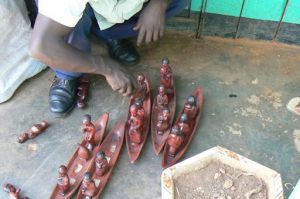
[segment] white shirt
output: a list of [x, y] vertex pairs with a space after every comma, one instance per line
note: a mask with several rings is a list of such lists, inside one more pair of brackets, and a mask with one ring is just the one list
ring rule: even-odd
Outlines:
[[117, 23], [122, 23], [130, 18], [142, 9], [143, 5], [147, 0], [39, 0], [39, 13], [40, 13], [61, 24], [70, 27], [74, 27], [81, 18], [87, 3], [89, 3], [93, 9], [100, 28], [102, 30], [106, 29], [112, 26]]

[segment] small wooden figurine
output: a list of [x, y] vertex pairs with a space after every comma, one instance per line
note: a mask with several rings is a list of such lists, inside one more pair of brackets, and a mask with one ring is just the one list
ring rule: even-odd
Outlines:
[[129, 122], [130, 125], [129, 130], [129, 135], [130, 139], [132, 142], [132, 144], [139, 144], [141, 141], [141, 135], [143, 128], [142, 119], [138, 114], [138, 109], [136, 105], [137, 104], [132, 104], [130, 108], [130, 114], [131, 114]]
[[183, 134], [185, 137], [190, 131], [190, 127], [188, 123], [188, 119], [187, 114], [183, 113], [180, 118], [180, 120], [178, 124], [179, 128], [179, 129]]
[[44, 120], [41, 123], [35, 124], [26, 132], [19, 135], [17, 139], [17, 140], [19, 143], [23, 143], [29, 139], [33, 139], [42, 133], [43, 133], [43, 132], [48, 126], [48, 122]]
[[191, 97], [190, 95], [187, 99], [187, 101], [184, 106], [184, 112], [187, 116], [189, 120], [193, 120], [195, 117], [197, 113], [197, 105], [195, 97], [191, 95]]
[[88, 94], [89, 90], [89, 81], [86, 79], [81, 78], [80, 81], [80, 83], [78, 87], [77, 98], [77, 106], [78, 108], [82, 108], [86, 107]]
[[27, 197], [21, 198], [20, 195], [21, 189], [15, 187], [14, 185], [10, 184], [4, 184], [3, 187], [4, 192], [8, 193], [10, 198], [11, 199], [30, 199]]
[[70, 187], [70, 180], [68, 174], [67, 175], [68, 170], [66, 166], [62, 165], [59, 168], [58, 173], [59, 171], [59, 176], [57, 180], [58, 189], [59, 189], [62, 196], [66, 196], [65, 195], [68, 191]]
[[156, 124], [157, 129], [157, 133], [160, 135], [162, 135], [165, 131], [169, 129], [170, 125], [170, 109], [168, 107], [164, 107], [160, 112], [159, 116], [158, 117], [157, 126]]
[[80, 190], [83, 196], [85, 196], [85, 199], [92, 199], [93, 195], [94, 197], [96, 193], [96, 187], [95, 183], [92, 179], [91, 173], [87, 172], [84, 174], [84, 178], [83, 178], [81, 190]]
[[143, 101], [145, 98], [145, 96], [148, 91], [148, 89], [147, 85], [145, 81], [145, 77], [144, 74], [139, 74], [137, 78], [137, 84], [138, 82], [137, 90], [135, 98], [141, 98]]
[[84, 132], [84, 139], [85, 139], [87, 143], [85, 147], [91, 151], [92, 151], [93, 148], [95, 144], [94, 141], [95, 143], [94, 137], [95, 139], [95, 132], [96, 132], [94, 124], [91, 121], [91, 116], [89, 115], [84, 115], [83, 119], [82, 130], [83, 134]]
[[171, 67], [169, 65], [169, 59], [167, 58], [163, 58], [161, 67], [160, 72], [160, 80], [162, 85], [167, 89], [168, 93], [171, 92], [172, 92], [172, 87], [173, 87], [172, 83], [173, 77]]
[[144, 119], [145, 111], [143, 107], [143, 100], [140, 98], [136, 98], [135, 100], [135, 104], [137, 107], [137, 114], [142, 120]]
[[95, 162], [96, 166], [96, 175], [99, 176], [103, 176], [106, 172], [108, 169], [108, 162], [104, 151], [99, 151], [96, 156]]
[[177, 125], [175, 125], [172, 129], [170, 135], [169, 135], [167, 143], [168, 143], [169, 147], [168, 155], [174, 157], [176, 155], [177, 151], [180, 147], [184, 139], [182, 133]]
[[160, 111], [163, 107], [168, 106], [168, 97], [166, 93], [165, 94], [165, 90], [164, 86], [161, 85], [159, 88], [159, 92], [156, 98], [157, 105], [156, 109], [157, 107]]

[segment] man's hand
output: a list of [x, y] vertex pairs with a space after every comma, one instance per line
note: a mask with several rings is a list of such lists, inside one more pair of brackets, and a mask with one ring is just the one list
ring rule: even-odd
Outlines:
[[114, 91], [118, 91], [120, 93], [124, 96], [128, 96], [132, 95], [135, 91], [135, 89], [137, 86], [136, 78], [131, 74], [123, 67], [121, 66], [115, 61], [108, 57], [102, 57], [102, 61], [103, 60], [101, 64], [103, 64], [105, 68], [103, 75], [105, 76], [108, 83]]
[[144, 40], [146, 42], [144, 43], [149, 43], [153, 41], [157, 41], [159, 37], [163, 37], [165, 19], [166, 2], [165, 4], [163, 0], [150, 0], [149, 4], [146, 7], [142, 12], [139, 17], [137, 24], [134, 28], [135, 31], [139, 31], [137, 42], [137, 44], [139, 47]]

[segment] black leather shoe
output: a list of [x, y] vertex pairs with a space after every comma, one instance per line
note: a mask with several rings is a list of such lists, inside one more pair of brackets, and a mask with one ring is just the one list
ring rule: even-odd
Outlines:
[[56, 117], [63, 117], [67, 115], [73, 108], [76, 102], [77, 90], [77, 88], [79, 84], [79, 80], [78, 78], [70, 80], [66, 80], [58, 78], [56, 78], [53, 83], [50, 89], [49, 94], [49, 106], [50, 110], [54, 115]]
[[140, 59], [140, 57], [138, 53], [133, 45], [128, 39], [124, 39], [118, 40], [108, 39], [110, 40], [106, 40], [110, 56], [116, 60], [123, 64], [130, 65], [132, 65], [138, 63]]

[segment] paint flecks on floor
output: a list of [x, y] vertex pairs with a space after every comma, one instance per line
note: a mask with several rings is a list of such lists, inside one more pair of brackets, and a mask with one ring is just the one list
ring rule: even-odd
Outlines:
[[261, 101], [260, 98], [261, 97], [257, 97], [259, 96], [253, 94], [253, 95], [250, 96], [247, 100], [248, 102], [255, 105], [259, 105]]
[[300, 151], [300, 130], [296, 129], [293, 131], [293, 133], [294, 143], [296, 148], [299, 153]]
[[227, 125], [225, 126], [229, 129], [227, 130], [234, 135], [240, 136], [242, 135], [242, 131], [241, 130], [242, 126], [240, 124], [234, 123], [231, 125]]
[[264, 93], [260, 97], [264, 99], [276, 109], [280, 108], [281, 106], [282, 108], [281, 96], [282, 98], [282, 93], [280, 92], [272, 91], [272, 90], [268, 88], [269, 89], [266, 89]]

